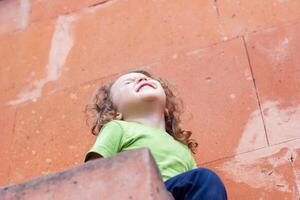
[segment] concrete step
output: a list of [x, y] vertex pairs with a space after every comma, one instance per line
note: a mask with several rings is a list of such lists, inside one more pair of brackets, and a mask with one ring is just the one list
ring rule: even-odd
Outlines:
[[72, 168], [65, 171], [43, 176], [37, 178], [21, 184], [7, 186], [0, 188], [0, 196], [2, 200], [41, 200], [45, 199], [50, 200], [91, 200], [102, 199], [117, 200], [124, 199], [153, 200], [160, 199], [165, 200], [172, 199], [165, 188], [158, 169], [149, 150], [144, 148], [120, 153], [110, 158], [104, 158], [90, 161], [77, 167]]

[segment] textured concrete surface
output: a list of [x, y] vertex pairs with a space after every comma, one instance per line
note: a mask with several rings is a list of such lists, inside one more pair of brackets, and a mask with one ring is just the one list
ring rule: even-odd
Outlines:
[[157, 1], [139, 0], [84, 0], [80, 1], [68, 0], [1, 0], [0, 5], [0, 128], [0, 156], [2, 161], [0, 165], [0, 185], [20, 183], [35, 177], [59, 171], [81, 164], [85, 153], [96, 139], [89, 132], [83, 111], [85, 106], [98, 86], [114, 79], [118, 74], [134, 69], [145, 69], [168, 80], [184, 102], [183, 127], [193, 132], [193, 136], [199, 144], [198, 152], [194, 155], [198, 165], [212, 168], [220, 174], [226, 185], [230, 199], [299, 199], [300, 185], [300, 163], [298, 158], [300, 145], [300, 65], [298, 60], [300, 47], [300, 4], [298, 0], [255, 0], [251, 1], [213, 0]]
[[166, 190], [157, 167], [150, 153], [147, 149], [139, 149], [121, 153], [111, 158], [94, 160], [80, 166], [61, 172], [42, 177], [17, 185], [0, 188], [0, 196], [2, 200], [15, 200], [19, 199], [26, 200], [36, 200], [40, 199], [55, 200], [80, 200], [103, 199], [117, 200], [124, 199], [167, 200], [171, 199]]
[[239, 197], [242, 199], [277, 199], [288, 200], [293, 199], [297, 200], [299, 196], [299, 161], [300, 139], [269, 147], [234, 156], [234, 157], [206, 164], [205, 166], [212, 169], [221, 175], [229, 191], [231, 197]]

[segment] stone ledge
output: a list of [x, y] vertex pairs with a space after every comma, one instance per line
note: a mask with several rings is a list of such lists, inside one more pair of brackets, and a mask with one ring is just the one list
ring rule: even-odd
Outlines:
[[115, 200], [125, 199], [152, 200], [160, 199], [164, 200], [171, 199], [166, 190], [158, 169], [149, 150], [144, 148], [120, 153], [110, 158], [97, 159], [73, 168], [60, 172], [45, 176], [39, 177], [24, 183], [0, 188], [0, 195], [2, 200], [15, 200], [19, 199], [26, 200], [39, 200], [43, 199], [52, 200], [75, 200], [106, 199]]

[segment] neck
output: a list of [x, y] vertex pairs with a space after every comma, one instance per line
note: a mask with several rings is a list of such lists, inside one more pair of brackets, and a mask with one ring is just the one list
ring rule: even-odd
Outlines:
[[139, 123], [153, 127], [161, 129], [165, 131], [165, 123], [164, 112], [158, 111], [160, 112], [156, 112], [150, 111], [152, 112], [142, 113], [138, 113], [140, 114], [135, 113], [135, 115], [122, 116], [125, 121], [131, 122], [135, 122]]

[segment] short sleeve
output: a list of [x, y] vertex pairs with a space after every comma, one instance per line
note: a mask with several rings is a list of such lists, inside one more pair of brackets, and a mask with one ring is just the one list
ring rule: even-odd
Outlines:
[[189, 150], [190, 154], [190, 165], [189, 163], [190, 167], [190, 171], [192, 169], [198, 168], [197, 164], [196, 163], [192, 154], [191, 150]]
[[187, 160], [188, 166], [188, 170], [192, 170], [193, 169], [198, 168], [197, 163], [196, 163], [194, 158], [193, 155], [193, 154], [190, 148], [189, 149], [187, 145], [184, 145], [185, 148], [188, 152], [187, 158], [189, 159]]
[[98, 136], [97, 137], [96, 141], [92, 147], [88, 152], [85, 158], [85, 161], [87, 161], [89, 157], [92, 153], [95, 153], [99, 154], [105, 158], [105, 157], [109, 157], [114, 155], [120, 151], [122, 146], [122, 142], [123, 134], [122, 128], [118, 123], [114, 121], [110, 121], [102, 127]]
[[196, 163], [194, 159], [192, 157], [191, 165], [191, 169], [193, 169], [198, 168]]

